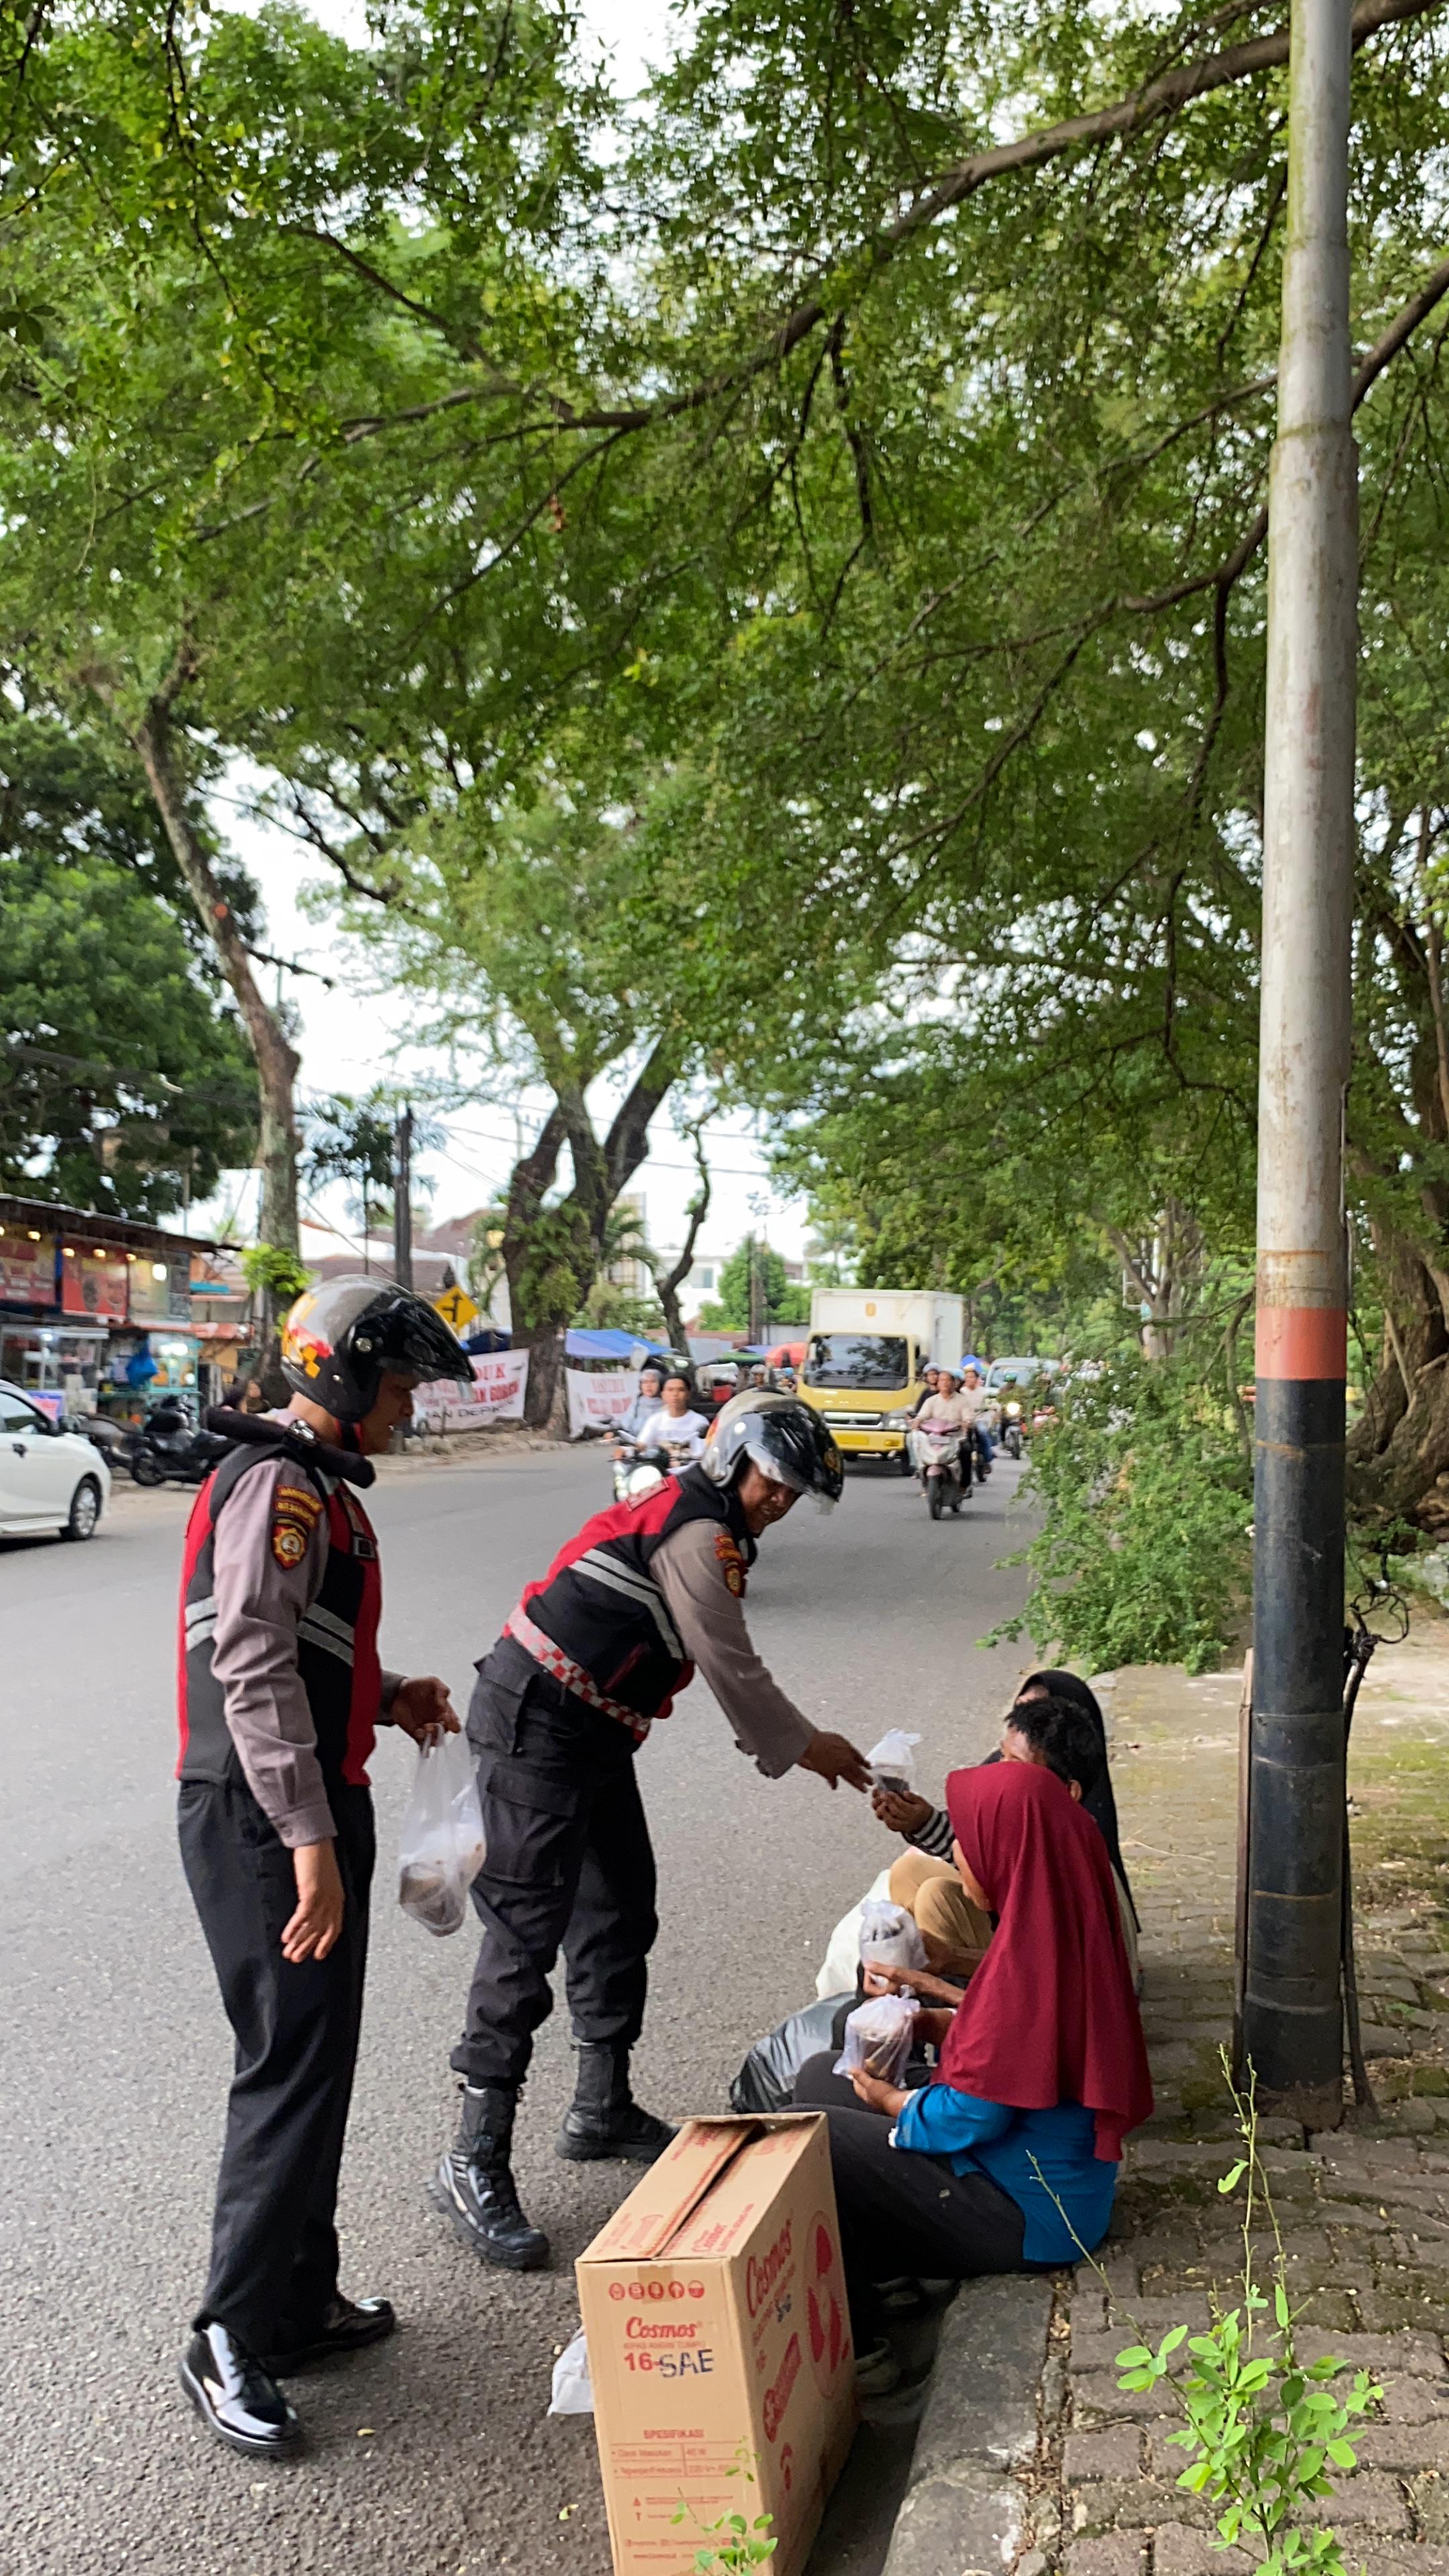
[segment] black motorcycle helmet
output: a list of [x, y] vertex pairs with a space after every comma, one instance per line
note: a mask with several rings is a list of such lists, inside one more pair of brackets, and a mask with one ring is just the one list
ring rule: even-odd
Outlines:
[[471, 1363], [451, 1329], [424, 1299], [389, 1282], [359, 1276], [327, 1280], [298, 1299], [288, 1314], [282, 1331], [281, 1368], [288, 1385], [344, 1423], [358, 1423], [373, 1409], [384, 1374], [405, 1375], [417, 1385], [444, 1378], [471, 1384]]
[[802, 1399], [757, 1387], [729, 1400], [720, 1410], [706, 1440], [699, 1463], [705, 1474], [720, 1487], [731, 1487], [747, 1460], [754, 1463], [766, 1477], [799, 1493], [812, 1493], [826, 1511], [839, 1500], [844, 1487], [843, 1458], [820, 1416]]

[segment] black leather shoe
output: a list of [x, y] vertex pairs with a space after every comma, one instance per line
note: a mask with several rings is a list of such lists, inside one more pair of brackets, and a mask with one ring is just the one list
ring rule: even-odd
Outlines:
[[224, 2444], [245, 2455], [278, 2457], [293, 2453], [304, 2437], [300, 2420], [270, 2372], [221, 2325], [211, 2321], [195, 2330], [179, 2363], [180, 2383], [207, 2429]]
[[550, 2250], [546, 2234], [532, 2226], [521, 2209], [509, 2161], [517, 2093], [502, 2087], [465, 2087], [459, 2134], [427, 2188], [431, 2204], [449, 2219], [460, 2239], [483, 2260], [506, 2269], [527, 2270], [546, 2266]]
[[653, 2163], [677, 2134], [672, 2126], [648, 2113], [633, 2100], [629, 2083], [629, 2050], [616, 2044], [580, 2043], [578, 2049], [579, 2065], [575, 2096], [555, 2141], [558, 2156], [569, 2161], [623, 2160]]
[[386, 2338], [396, 2330], [396, 2314], [389, 2300], [377, 2296], [354, 2303], [339, 2294], [333, 2299], [315, 2333], [295, 2344], [264, 2357], [263, 2366], [274, 2378], [286, 2377], [315, 2362], [346, 2355]]

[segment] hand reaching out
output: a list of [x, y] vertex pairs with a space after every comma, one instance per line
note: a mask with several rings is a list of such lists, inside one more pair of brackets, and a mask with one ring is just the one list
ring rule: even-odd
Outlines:
[[841, 1781], [862, 1793], [870, 1784], [870, 1770], [865, 1758], [851, 1742], [841, 1734], [817, 1729], [799, 1760], [799, 1767], [825, 1779], [833, 1791]]
[[877, 1785], [872, 1792], [872, 1807], [876, 1817], [892, 1830], [907, 1838], [921, 1829], [933, 1813], [930, 1801], [912, 1792], [891, 1791]]

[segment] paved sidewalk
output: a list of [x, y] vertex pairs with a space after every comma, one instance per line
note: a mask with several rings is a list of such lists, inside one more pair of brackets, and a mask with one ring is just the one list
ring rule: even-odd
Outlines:
[[[1245, 2576], [1256, 2557], [1212, 2548], [1212, 2512], [1174, 2486], [1186, 2456], [1166, 2443], [1182, 2419], [1164, 2414], [1161, 2393], [1120, 2391], [1114, 2357], [1140, 2326], [1154, 2342], [1173, 2325], [1205, 2326], [1215, 2283], [1231, 2306], [1241, 2247], [1235, 2204], [1217, 2193], [1235, 2134], [1217, 2055], [1231, 2028], [1238, 1679], [1132, 1669], [1106, 1690], [1125, 1852], [1144, 1920], [1144, 2014], [1158, 2096], [1157, 2115], [1130, 2145], [1104, 2263], [1112, 2295], [1091, 2271], [973, 2284], [952, 2309], [886, 2576], [1209, 2576]], [[1360, 2467], [1321, 2510], [1373, 2576], [1449, 2576], [1449, 1897], [1449, 1623], [1437, 1622], [1373, 1667], [1360, 1702], [1352, 1757], [1361, 1990], [1378, 2112], [1310, 2141], [1291, 2123], [1264, 2123], [1265, 2152], [1308, 2357], [1328, 2352], [1374, 2371], [1386, 2384], [1384, 2407], [1359, 2440]]]

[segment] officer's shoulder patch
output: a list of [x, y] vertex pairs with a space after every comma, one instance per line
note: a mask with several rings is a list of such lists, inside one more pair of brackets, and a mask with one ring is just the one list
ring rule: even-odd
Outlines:
[[743, 1597], [745, 1590], [745, 1567], [738, 1547], [729, 1530], [718, 1528], [714, 1537], [714, 1551], [720, 1563], [726, 1588], [736, 1597]]
[[270, 1543], [274, 1560], [285, 1570], [293, 1570], [302, 1562], [322, 1515], [322, 1501], [310, 1483], [294, 1482], [279, 1482], [274, 1498]]

